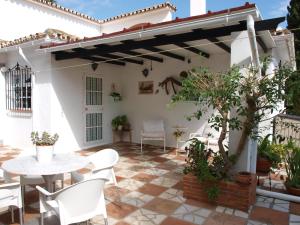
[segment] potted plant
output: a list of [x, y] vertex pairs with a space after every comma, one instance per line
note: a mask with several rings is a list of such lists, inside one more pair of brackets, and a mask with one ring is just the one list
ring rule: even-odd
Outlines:
[[269, 138], [271, 135], [270, 134], [260, 140], [257, 150], [257, 162], [256, 171], [259, 172], [267, 173], [270, 172], [271, 168], [277, 168], [279, 163], [281, 162], [281, 158], [280, 156], [275, 150], [274, 146], [269, 139]]
[[52, 137], [49, 133], [45, 132], [44, 131], [40, 137], [38, 132], [32, 132], [31, 135], [31, 139], [32, 143], [36, 146], [36, 155], [38, 162], [42, 163], [46, 163], [51, 161], [53, 157], [53, 147], [59, 137], [56, 133]]
[[300, 148], [295, 146], [295, 144], [291, 141], [290, 140], [286, 146], [285, 144], [285, 148], [287, 152], [287, 153], [285, 157], [285, 165], [287, 176], [287, 178], [285, 184], [287, 192], [294, 195], [300, 196]]
[[111, 92], [110, 96], [114, 98], [113, 99], [115, 102], [123, 100], [122, 99], [122, 97], [120, 93], [114, 91], [112, 92]]
[[118, 116], [113, 119], [111, 123], [113, 129], [116, 130], [122, 131], [127, 126], [129, 125], [128, 120], [126, 115], [120, 115], [122, 116]]

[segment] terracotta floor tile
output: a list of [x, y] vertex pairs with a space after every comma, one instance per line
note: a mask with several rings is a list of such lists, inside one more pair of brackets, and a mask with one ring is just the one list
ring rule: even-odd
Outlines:
[[189, 222], [177, 219], [175, 218], [169, 217], [165, 219], [161, 224], [162, 225], [193, 225], [193, 223], [189, 223]]
[[148, 194], [153, 196], [157, 196], [161, 194], [163, 192], [167, 190], [167, 188], [160, 186], [152, 184], [145, 184], [145, 185], [139, 188], [138, 191], [144, 193], [144, 194]]
[[169, 200], [159, 198], [155, 198], [150, 202], [146, 204], [143, 208], [157, 212], [165, 214], [170, 214], [176, 210], [181, 204], [180, 203]]
[[136, 175], [131, 178], [133, 179], [144, 182], [149, 182], [153, 180], [154, 179], [158, 178], [158, 176], [148, 174], [144, 173], [140, 173]]
[[180, 190], [183, 190], [183, 183], [184, 182], [180, 181], [179, 182], [172, 187], [172, 188]]
[[116, 225], [131, 225], [123, 221], [120, 221], [115, 224]]
[[210, 209], [211, 210], [215, 210], [217, 206], [216, 205], [207, 203], [194, 200], [190, 199], [187, 199], [185, 202], [185, 203], [190, 205], [195, 206], [202, 208]]
[[203, 225], [246, 225], [247, 223], [246, 219], [243, 219], [243, 218], [230, 215], [223, 214], [217, 213], [214, 215], [213, 215], [206, 220]]
[[288, 225], [289, 223], [289, 215], [288, 213], [275, 210], [267, 208], [261, 207], [254, 207], [250, 215], [250, 219], [259, 221], [274, 225]]
[[163, 164], [164, 163], [157, 165], [156, 168], [168, 170], [172, 170], [176, 168], [176, 166], [175, 165]]
[[114, 186], [112, 186], [110, 187], [105, 189], [104, 194], [105, 192], [105, 197], [110, 200], [114, 200], [118, 199], [123, 196], [129, 193], [130, 191], [131, 190], [127, 190], [127, 189]]
[[141, 172], [145, 170], [146, 169], [148, 168], [144, 166], [135, 165], [133, 166], [128, 168], [128, 170], [131, 170], [137, 172]]
[[291, 202], [290, 205], [290, 212], [291, 214], [300, 215], [300, 204], [299, 203], [295, 203]]
[[161, 163], [168, 161], [168, 159], [161, 157], [155, 157], [150, 161], [153, 161]]
[[106, 206], [107, 210], [108, 216], [110, 216], [116, 219], [122, 219], [124, 218], [136, 210], [137, 208], [131, 205], [120, 202], [116, 202], [114, 203], [110, 203]]

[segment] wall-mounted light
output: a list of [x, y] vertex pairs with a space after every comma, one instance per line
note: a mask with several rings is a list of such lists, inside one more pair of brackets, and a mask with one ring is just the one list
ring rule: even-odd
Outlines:
[[91, 68], [94, 70], [92, 71], [96, 71], [98, 67], [98, 63], [94, 62], [91, 64]]
[[0, 71], [3, 73], [7, 72], [8, 68], [4, 65], [6, 64], [0, 64]]

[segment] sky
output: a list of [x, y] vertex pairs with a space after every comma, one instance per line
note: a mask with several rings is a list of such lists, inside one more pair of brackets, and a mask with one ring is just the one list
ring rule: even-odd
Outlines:
[[[124, 13], [134, 11], [138, 9], [148, 7], [157, 4], [165, 2], [167, 0], [56, 0], [61, 5], [75, 10], [99, 19], [104, 19]], [[253, 1], [246, 0], [207, 0], [207, 10], [216, 11], [238, 6], [244, 5], [246, 1], [248, 1], [251, 3], [256, 3], [264, 19], [282, 16], [286, 16], [287, 12], [287, 6], [290, 0], [251, 0]], [[172, 3], [177, 6], [177, 11], [174, 16], [182, 18], [189, 16], [189, 0], [168, 0]], [[280, 25], [285, 27], [285, 24]]]

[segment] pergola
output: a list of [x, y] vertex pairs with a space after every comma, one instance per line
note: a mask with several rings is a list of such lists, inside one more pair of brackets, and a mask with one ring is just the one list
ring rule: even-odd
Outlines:
[[[161, 56], [169, 57], [176, 60], [182, 61], [186, 60], [186, 54], [178, 53], [177, 50], [182, 50], [209, 58], [211, 53], [200, 46], [209, 43], [216, 46], [225, 53], [230, 54], [231, 50], [230, 43], [230, 35], [234, 32], [247, 31], [247, 22], [244, 20], [237, 23], [210, 28], [199, 28], [188, 30], [183, 27], [174, 33], [168, 33], [154, 24], [144, 24], [137, 28], [131, 29], [124, 29], [123, 31], [110, 34], [103, 34], [101, 37], [89, 38], [84, 39], [83, 42], [99, 40], [121, 35], [125, 35], [132, 32], [143, 31], [150, 29], [156, 29], [158, 34], [144, 38], [131, 38], [115, 42], [90, 45], [82, 47], [76, 46], [76, 43], [71, 43], [71, 48], [66, 50], [62, 50], [51, 52], [54, 54], [57, 61], [79, 58], [93, 62], [102, 62], [120, 66], [124, 66], [128, 63], [143, 65], [144, 59], [154, 61], [159, 63], [163, 63], [165, 59]], [[266, 41], [271, 35], [269, 30], [275, 30], [279, 24], [285, 20], [284, 17], [255, 21], [255, 30], [257, 35], [256, 40], [265, 54], [270, 47]], [[178, 19], [171, 22], [175, 24], [182, 22], [182, 20]], [[50, 47], [62, 47], [63, 45], [58, 44]]]

